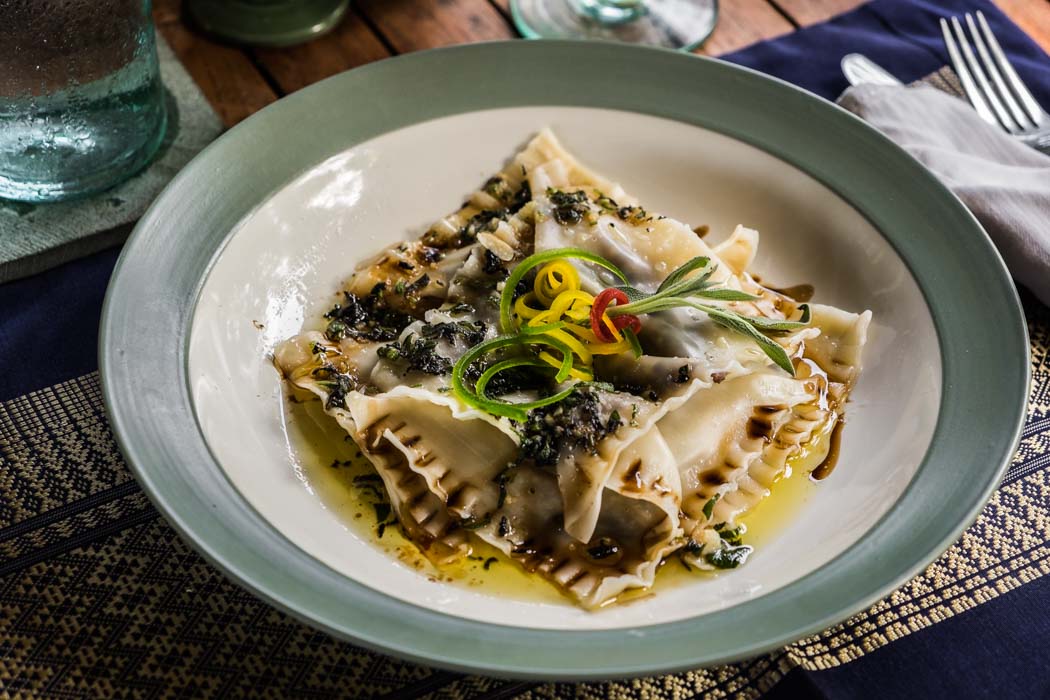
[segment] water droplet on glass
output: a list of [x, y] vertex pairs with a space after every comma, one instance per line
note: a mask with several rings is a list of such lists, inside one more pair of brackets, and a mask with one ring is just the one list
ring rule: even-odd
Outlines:
[[0, 0], [0, 100], [0, 197], [15, 199], [51, 199], [57, 194], [101, 189], [134, 172], [156, 148], [164, 120], [162, 89], [158, 75], [152, 24], [140, 0], [67, 0], [49, 4], [45, 13], [35, 1]]

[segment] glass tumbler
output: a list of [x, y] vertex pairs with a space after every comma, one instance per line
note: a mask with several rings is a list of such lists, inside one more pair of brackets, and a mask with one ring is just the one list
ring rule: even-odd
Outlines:
[[149, 161], [162, 141], [166, 119], [164, 94], [159, 74], [150, 0], [0, 0], [0, 198], [37, 202], [65, 199], [101, 191], [133, 175]]
[[674, 49], [691, 50], [705, 41], [716, 25], [718, 17], [718, 0], [511, 0], [512, 15], [519, 31], [527, 38], [570, 39], [602, 39], [657, 46]]

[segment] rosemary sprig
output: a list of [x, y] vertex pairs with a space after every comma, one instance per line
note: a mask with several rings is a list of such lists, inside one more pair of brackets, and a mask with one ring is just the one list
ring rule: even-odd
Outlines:
[[711, 266], [709, 257], [697, 256], [670, 273], [652, 295], [629, 286], [617, 287], [629, 298], [629, 303], [610, 307], [605, 311], [611, 316], [626, 314], [638, 315], [685, 307], [697, 309], [707, 314], [713, 322], [748, 337], [777, 365], [794, 377], [794, 366], [785, 349], [764, 333], [790, 331], [806, 327], [810, 317], [809, 306], [801, 304], [802, 316], [797, 322], [742, 315], [723, 307], [702, 303], [696, 299], [719, 301], [754, 301], [760, 298], [738, 290], [716, 287], [710, 280], [718, 266]]

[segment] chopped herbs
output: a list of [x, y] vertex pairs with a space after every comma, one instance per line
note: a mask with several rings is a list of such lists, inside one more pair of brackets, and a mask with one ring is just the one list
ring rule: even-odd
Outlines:
[[499, 201], [505, 208], [502, 214], [514, 214], [531, 200], [531, 191], [527, 180], [523, 180], [522, 184], [516, 191], [512, 190], [510, 184], [500, 175], [496, 175], [488, 180], [482, 187], [482, 191]]
[[498, 200], [502, 203], [508, 200], [512, 194], [509, 186], [502, 176], [496, 175], [488, 180], [482, 187], [482, 191], [494, 198]]
[[377, 523], [382, 523], [386, 521], [391, 512], [391, 506], [387, 503], [374, 503], [373, 506]]
[[377, 354], [382, 358], [393, 361], [402, 360], [408, 364], [409, 368], [433, 375], [441, 375], [448, 374], [453, 366], [452, 360], [439, 354], [435, 351], [437, 343], [435, 339], [431, 338], [418, 337], [413, 333], [409, 333], [403, 340], [394, 342], [376, 349]]
[[[515, 285], [511, 296], [513, 300], [517, 300], [517, 298], [526, 294], [532, 288], [534, 281], [536, 275], [532, 274], [520, 279]], [[500, 303], [497, 299], [497, 305]]]
[[334, 340], [349, 335], [349, 328], [345, 323], [338, 319], [334, 319], [329, 323], [326, 330], [326, 334], [329, 339]]
[[429, 246], [421, 246], [419, 252], [419, 256], [422, 260], [424, 262], [431, 265], [439, 261], [443, 258], [443, 254], [439, 249]]
[[414, 298], [425, 288], [430, 284], [430, 278], [428, 274], [423, 274], [417, 279], [404, 287], [403, 294], [407, 297]]
[[534, 460], [540, 466], [551, 466], [557, 463], [562, 451], [577, 450], [594, 455], [598, 443], [606, 436], [619, 428], [622, 422], [618, 414], [603, 418], [598, 389], [590, 385], [577, 385], [567, 397], [557, 403], [533, 409], [519, 429], [522, 438], [520, 448], [521, 458]]
[[358, 383], [354, 377], [346, 373], [341, 373], [333, 364], [326, 363], [314, 369], [311, 373], [318, 381], [317, 383], [329, 392], [325, 404], [326, 409], [338, 408], [345, 408], [345, 402], [346, 394], [358, 388]]
[[718, 533], [721, 539], [728, 544], [736, 546], [742, 544], [742, 536], [746, 530], [746, 526], [742, 524], [734, 528], [728, 528], [727, 523], [720, 523], [714, 526], [714, 530]]
[[[620, 382], [614, 382], [615, 390], [634, 395], [652, 402], [659, 401], [659, 394], [652, 386], [632, 383]], [[634, 415], [632, 416], [632, 420], [636, 419], [637, 409], [637, 405], [635, 405]]]
[[734, 569], [744, 563], [753, 550], [752, 546], [744, 545], [723, 547], [705, 555], [705, 560], [714, 567], [720, 569]]
[[582, 190], [570, 193], [548, 187], [547, 195], [551, 202], [553, 218], [561, 225], [571, 225], [578, 224], [589, 211], [588, 198]]
[[[378, 474], [372, 472], [354, 476], [352, 480], [353, 487], [358, 490], [362, 500], [366, 501], [375, 511], [378, 526], [389, 519], [391, 515], [390, 502], [382, 481]], [[346, 466], [351, 466], [348, 462]]]
[[714, 508], [721, 495], [722, 494], [714, 494], [705, 504], [702, 510], [703, 514], [709, 520], [712, 516]]
[[507, 485], [512, 478], [511, 467], [508, 467], [501, 471], [494, 479], [498, 487], [499, 495], [498, 497], [497, 508], [502, 508], [506, 500], [507, 494]]
[[458, 232], [456, 240], [456, 247], [461, 247], [475, 242], [479, 234], [483, 232], [493, 232], [497, 228], [499, 221], [505, 219], [505, 213], [486, 209], [481, 211], [470, 218], [467, 222]]
[[595, 201], [598, 206], [606, 213], [617, 213], [620, 208], [616, 201], [602, 193], [599, 193]]
[[393, 525], [397, 523], [397, 517], [391, 518], [391, 508], [389, 502], [383, 501], [372, 504], [374, 509], [377, 522], [377, 528], [376, 532], [378, 538], [382, 538], [388, 525]]
[[615, 541], [610, 538], [600, 538], [598, 544], [587, 549], [587, 556], [593, 560], [603, 560], [621, 554], [621, 548]]
[[502, 260], [491, 251], [486, 248], [484, 252], [484, 258], [482, 266], [483, 272], [488, 275], [498, 275], [507, 276], [507, 271]]
[[472, 314], [476, 311], [474, 307], [467, 303], [457, 303], [447, 310], [451, 314], [455, 315], [464, 314]]
[[449, 322], [443, 322], [435, 324], [426, 323], [420, 329], [421, 336], [428, 339], [441, 339], [453, 345], [457, 340], [461, 340], [466, 347], [471, 347], [483, 341], [488, 327], [481, 320], [472, 322], [465, 321]]
[[617, 216], [622, 220], [633, 225], [639, 225], [646, 222], [652, 221], [652, 219], [642, 207], [634, 206], [624, 206], [617, 209]]
[[521, 186], [514, 194], [507, 207], [507, 211], [511, 214], [515, 214], [527, 204], [532, 198], [531, 188], [528, 181], [524, 180]]
[[386, 285], [381, 283], [376, 285], [368, 295], [362, 297], [349, 292], [344, 292], [344, 303], [335, 305], [324, 317], [331, 319], [326, 330], [326, 335], [332, 342], [344, 338], [372, 341], [387, 341], [395, 339], [413, 320], [411, 316], [390, 307], [385, 296]]

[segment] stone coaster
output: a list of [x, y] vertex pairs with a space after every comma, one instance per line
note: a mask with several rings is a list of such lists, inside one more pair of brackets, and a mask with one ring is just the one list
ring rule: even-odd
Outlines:
[[31, 275], [57, 265], [119, 243], [127, 237], [135, 223], [178, 171], [222, 131], [220, 119], [162, 37], [157, 34], [157, 46], [161, 75], [168, 107], [167, 133], [152, 163], [132, 178], [106, 191], [85, 199], [47, 204], [32, 204], [0, 200], [0, 283]]

